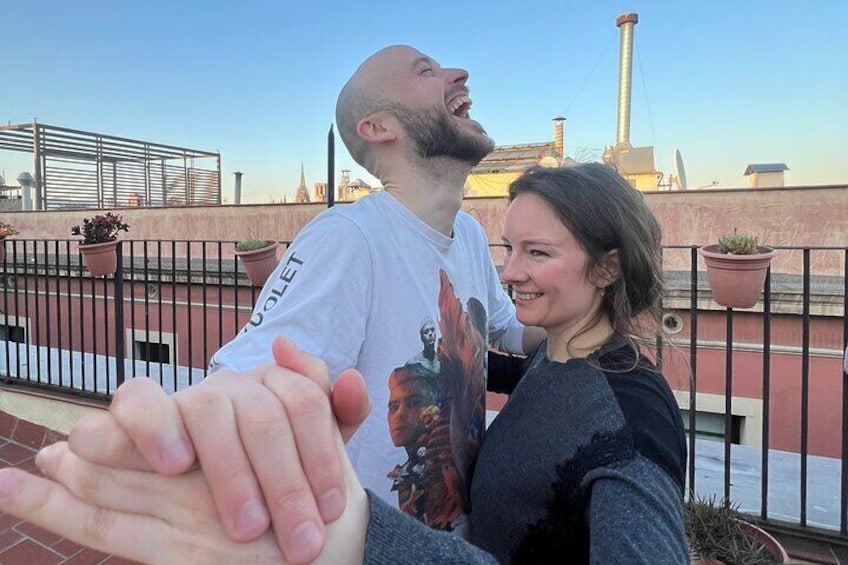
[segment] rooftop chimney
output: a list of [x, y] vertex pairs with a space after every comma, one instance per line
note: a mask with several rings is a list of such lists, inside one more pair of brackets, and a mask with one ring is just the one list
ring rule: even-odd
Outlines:
[[554, 140], [556, 157], [560, 159], [564, 158], [564, 122], [567, 118], [560, 116], [553, 118], [554, 126]]
[[620, 52], [620, 62], [617, 131], [617, 144], [623, 144], [630, 145], [630, 113], [631, 97], [633, 32], [635, 24], [638, 23], [638, 15], [634, 13], [628, 13], [618, 17], [615, 24], [621, 29]]
[[241, 204], [242, 180], [243, 172], [238, 171], [234, 173], [235, 177], [234, 192], [234, 204]]

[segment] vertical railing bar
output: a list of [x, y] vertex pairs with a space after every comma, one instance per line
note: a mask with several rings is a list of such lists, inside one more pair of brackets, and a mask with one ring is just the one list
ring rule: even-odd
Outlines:
[[[109, 304], [108, 275], [102, 278], [103, 285], [104, 335], [104, 349], [105, 371], [105, 390], [107, 395], [111, 395], [111, 382], [110, 343]], [[100, 392], [96, 390], [95, 392]], [[117, 247], [116, 252], [117, 255]]]
[[807, 521], [807, 484], [809, 399], [809, 360], [810, 338], [810, 248], [803, 248], [803, 296], [801, 377], [802, 381], [801, 394], [801, 436], [800, 505], [800, 525], [805, 528]]
[[[34, 341], [36, 362], [35, 366], [37, 374], [37, 383], [42, 384], [45, 382], [41, 373], [41, 349], [40, 345], [42, 342], [42, 326], [40, 313], [39, 290], [39, 271], [40, 263], [38, 255], [38, 240], [33, 240], [32, 244], [33, 258], [32, 256], [33, 270], [32, 276], [33, 280], [34, 326], [35, 326], [35, 337]], [[46, 377], [49, 384], [49, 373]]]
[[733, 308], [726, 308], [726, 327], [725, 390], [725, 423], [724, 446], [724, 495], [726, 500], [730, 500], [731, 466], [731, 437], [733, 428], [732, 423], [733, 364]]
[[[70, 314], [72, 310], [73, 296], [71, 262], [71, 255], [70, 240], [65, 240], [65, 252], [67, 259], [68, 267], [67, 276], [68, 308], [68, 321], [67, 325], [68, 335], [69, 376], [71, 388], [74, 388], [75, 365], [74, 348], [73, 344], [74, 340], [73, 321], [73, 316]], [[79, 280], [79, 276], [77, 276], [77, 283]]]
[[61, 282], [62, 278], [59, 260], [60, 254], [59, 240], [54, 240], [54, 253], [56, 260], [55, 286], [56, 290], [55, 298], [56, 310], [56, 326], [58, 346], [58, 373], [60, 385], [64, 386], [64, 360], [62, 338], [62, 319], [61, 296]]
[[[662, 322], [660, 322], [660, 330], [657, 334], [655, 347], [657, 352], [656, 354], [657, 368], [662, 373], [663, 367], [663, 354], [664, 342], [662, 328]], [[663, 298], [661, 292], [659, 302], [659, 306], [660, 312], [663, 312], [664, 306]], [[662, 247], [660, 250], [660, 265], [663, 265], [664, 255]]]
[[[32, 372], [30, 360], [30, 350], [33, 342], [32, 325], [30, 321], [29, 296], [29, 287], [28, 248], [27, 241], [25, 241], [23, 252], [24, 290], [24, 306], [25, 318], [27, 321], [26, 352], [27, 381], [32, 381]], [[35, 341], [37, 341], [37, 325], [36, 328], [36, 336]]]
[[129, 297], [130, 307], [130, 327], [129, 332], [130, 338], [129, 343], [131, 350], [129, 353], [131, 359], [132, 373], [133, 378], [137, 377], [137, 352], [135, 336], [136, 328], [136, 324], [135, 279], [134, 275], [135, 271], [135, 241], [130, 240], [130, 247]]
[[[162, 255], [162, 240], [157, 240], [157, 320], [161, 343], [164, 332], [163, 324], [162, 301], [162, 274], [163, 270]], [[159, 371], [159, 384], [164, 387], [164, 370], [162, 357], [160, 354]], [[173, 350], [170, 355], [174, 355]]]
[[697, 388], [697, 349], [698, 327], [698, 260], [697, 247], [692, 247], [690, 251], [690, 341], [689, 345], [690, 365], [689, 429], [689, 489], [690, 497], [694, 495], [695, 489], [696, 432]]
[[771, 271], [770, 266], [766, 272], [763, 293], [764, 300], [763, 305], [763, 357], [762, 406], [763, 412], [761, 466], [761, 518], [765, 521], [768, 517], [769, 468], [770, 418], [770, 360], [771, 322], [771, 294], [770, 290], [771, 278]]
[[92, 345], [93, 365], [92, 369], [93, 373], [93, 389], [89, 392], [96, 392], [98, 387], [98, 377], [99, 375], [97, 357], [98, 351], [97, 339], [98, 341], [98, 334], [96, 310], [96, 278], [93, 274], [90, 278], [91, 284], [91, 311]]
[[239, 275], [238, 262], [234, 256], [233, 267], [233, 275], [234, 305], [234, 321], [233, 336], [238, 335], [239, 329]]
[[176, 276], [176, 257], [177, 241], [171, 240], [171, 276], [172, 298], [172, 324], [173, 332], [175, 337], [174, 342], [174, 359], [173, 388], [175, 392], [178, 390], [178, 376], [180, 364], [180, 360], [178, 356], [179, 348], [179, 336], [177, 322], [177, 310], [178, 304]]
[[[150, 378], [150, 360], [151, 352], [150, 329], [149, 302], [149, 297], [148, 286], [150, 282], [149, 278], [149, 259], [148, 250], [149, 240], [144, 240], [140, 243], [143, 245], [143, 281], [144, 311], [145, 337], [146, 344], [145, 367], [145, 377]], [[159, 342], [161, 343], [161, 329]]]
[[191, 250], [191, 241], [186, 241], [187, 282], [186, 286], [187, 292], [187, 337], [188, 349], [189, 385], [193, 385], [193, 355], [192, 322], [192, 283]]
[[[16, 378], [22, 379], [21, 368], [21, 344], [28, 353], [30, 338], [30, 330], [28, 317], [25, 317], [25, 328], [23, 344], [16, 342]], [[13, 263], [15, 266], [15, 277], [14, 296], [16, 320], [20, 320], [20, 302], [18, 278], [18, 246], [16, 241], [13, 250]], [[26, 245], [25, 241], [23, 242], [24, 250], [23, 255], [26, 255], [25, 251]]]
[[[9, 282], [8, 255], [4, 260], [2, 265], [3, 273], [3, 310], [6, 329], [5, 352], [5, 365], [6, 377], [11, 377], [11, 366], [10, 343], [12, 342], [11, 327], [9, 323]], [[12, 249], [11, 256], [15, 256], [16, 241], [10, 241]], [[17, 305], [16, 303], [15, 312], [16, 322], [19, 317]], [[6, 241], [0, 241], [0, 245], [4, 246], [4, 252], [5, 250]]]
[[117, 247], [117, 267], [114, 279], [114, 295], [115, 341], [116, 375], [116, 384], [118, 388], [125, 382], [126, 374], [125, 327], [124, 329], [124, 286], [123, 249], [124, 243], [119, 241]]
[[222, 242], [217, 240], [218, 266], [218, 337], [216, 351], [223, 345], [223, 280]]
[[848, 248], [844, 250], [843, 265], [843, 340], [842, 347], [844, 352], [843, 363], [842, 388], [842, 444], [840, 514], [840, 533], [844, 536], [848, 535]]
[[[44, 264], [44, 282], [45, 286], [44, 290], [45, 314], [45, 335], [47, 374], [48, 384], [56, 384], [53, 382], [52, 359], [52, 350], [51, 328], [52, 328], [50, 310], [50, 266], [48, 240], [43, 240]], [[36, 272], [36, 279], [40, 278]], [[58, 384], [61, 385], [61, 379]]]
[[79, 322], [80, 348], [81, 370], [81, 377], [80, 390], [86, 390], [86, 379], [88, 372], [85, 357], [86, 353], [85, 334], [85, 301], [84, 297], [85, 287], [83, 275], [83, 271], [81, 255], [77, 248], [78, 265], [80, 265], [78, 280], [79, 294]]
[[204, 380], [208, 375], [208, 326], [207, 303], [207, 240], [201, 241], [202, 257], [202, 280], [202, 309], [203, 331], [203, 342], [202, 347], [204, 368], [203, 368]]

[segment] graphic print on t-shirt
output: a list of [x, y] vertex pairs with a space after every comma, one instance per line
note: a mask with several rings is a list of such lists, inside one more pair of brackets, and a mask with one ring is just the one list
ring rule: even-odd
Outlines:
[[429, 318], [422, 320], [419, 331], [423, 347], [422, 351], [391, 372], [388, 379], [389, 399], [387, 420], [393, 445], [406, 449], [407, 460], [390, 471], [387, 477], [393, 481], [392, 490], [397, 492], [400, 509], [436, 529], [453, 530], [466, 512], [470, 480], [484, 429], [485, 405], [485, 363], [487, 347], [487, 316], [485, 308], [479, 300], [471, 297], [464, 306], [456, 295], [448, 275], [440, 269], [439, 314], [438, 326], [441, 337], [436, 346], [436, 322]]

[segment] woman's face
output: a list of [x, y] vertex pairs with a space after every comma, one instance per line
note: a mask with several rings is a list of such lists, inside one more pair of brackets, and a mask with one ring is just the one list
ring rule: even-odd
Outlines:
[[507, 247], [502, 280], [514, 287], [517, 318], [526, 325], [539, 326], [545, 329], [551, 338], [564, 333], [570, 337], [595, 315], [601, 305], [601, 289], [587, 281], [586, 268], [589, 259], [581, 244], [563, 224], [548, 203], [541, 197], [532, 193], [524, 193], [517, 196], [508, 208], [505, 219], [503, 240]]

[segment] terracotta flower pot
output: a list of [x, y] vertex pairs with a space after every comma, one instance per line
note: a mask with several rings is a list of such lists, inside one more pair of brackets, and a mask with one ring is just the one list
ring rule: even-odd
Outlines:
[[278, 242], [269, 240], [268, 239], [266, 247], [254, 250], [246, 251], [235, 251], [235, 255], [238, 256], [244, 265], [244, 269], [248, 277], [255, 286], [262, 286], [270, 275], [275, 269], [278, 263], [277, 254]]
[[116, 271], [117, 267], [117, 251], [116, 253], [117, 240], [100, 243], [90, 244], [79, 244], [78, 249], [82, 255], [83, 261], [91, 274], [94, 276], [100, 276], [112, 274]]
[[737, 255], [721, 253], [717, 244], [702, 246], [698, 251], [703, 258], [706, 265], [711, 289], [714, 300], [722, 306], [734, 308], [749, 308], [754, 306], [758, 300], [764, 284], [766, 273], [772, 257], [776, 256], [776, 251], [768, 247], [760, 247], [760, 253], [751, 255]]

